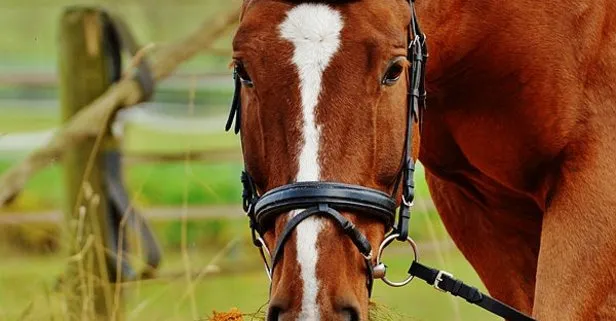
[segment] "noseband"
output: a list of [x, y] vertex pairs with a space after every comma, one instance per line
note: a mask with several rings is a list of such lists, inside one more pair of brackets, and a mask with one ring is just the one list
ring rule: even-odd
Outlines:
[[[271, 279], [274, 269], [282, 256], [286, 242], [292, 233], [299, 224], [310, 217], [317, 216], [330, 218], [355, 245], [366, 262], [367, 287], [370, 294], [372, 290], [373, 280], [373, 251], [368, 239], [360, 232], [350, 220], [343, 216], [340, 212], [347, 211], [361, 214], [381, 222], [386, 226], [392, 226], [395, 220], [396, 212], [396, 201], [389, 195], [380, 191], [361, 186], [329, 182], [300, 182], [286, 185], [272, 190], [258, 197], [252, 178], [244, 171], [241, 176], [244, 187], [244, 208], [249, 218], [252, 231], [253, 243], [260, 249], [266, 263], [266, 269]], [[278, 237], [277, 243], [270, 257], [271, 261], [267, 264], [267, 255], [262, 251], [268, 251], [262, 236], [273, 224], [277, 217], [291, 211], [297, 211], [296, 215], [287, 222], [283, 231]]]
[[[407, 121], [401, 170], [397, 177], [392, 195], [362, 186], [345, 184], [334, 182], [300, 182], [284, 185], [260, 195], [252, 178], [246, 171], [242, 172], [241, 180], [243, 187], [243, 208], [249, 218], [253, 242], [259, 249], [266, 265], [266, 271], [271, 280], [275, 268], [283, 254], [285, 244], [297, 226], [310, 217], [318, 216], [331, 219], [354, 244], [365, 261], [367, 279], [366, 283], [370, 297], [375, 277], [383, 280], [390, 286], [405, 286], [415, 277], [422, 279], [442, 291], [449, 292], [498, 315], [513, 321], [534, 321], [533, 319], [463, 283], [453, 278], [449, 273], [430, 268], [418, 263], [416, 245], [409, 236], [410, 211], [414, 200], [414, 182], [415, 162], [412, 157], [413, 123], [417, 121], [421, 132], [423, 115], [426, 106], [425, 69], [428, 56], [426, 38], [420, 28], [414, 5], [415, 0], [408, 0], [411, 12], [411, 20], [409, 25], [407, 59], [411, 64], [408, 76], [407, 109]], [[383, 251], [394, 240], [411, 243], [415, 257], [409, 272], [409, 278], [400, 283], [390, 282], [386, 277], [386, 266], [380, 262]], [[380, 246], [377, 256], [377, 265], [373, 265], [374, 254], [368, 239], [355, 226], [352, 222], [340, 213], [346, 211], [366, 216], [382, 223], [391, 232]], [[228, 120], [226, 126], [226, 132], [231, 129], [235, 120], [234, 132], [238, 135], [241, 125], [241, 83], [236, 66], [234, 72], [235, 91]], [[263, 239], [264, 233], [273, 227], [275, 218], [295, 210], [295, 214], [286, 224], [283, 231], [279, 236], [273, 252], [269, 251]], [[402, 201], [397, 212], [397, 196], [401, 185]]]

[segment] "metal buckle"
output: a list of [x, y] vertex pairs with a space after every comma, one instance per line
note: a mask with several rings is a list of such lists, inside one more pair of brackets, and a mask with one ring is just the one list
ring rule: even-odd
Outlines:
[[402, 203], [409, 208], [415, 207], [414, 206], [414, 200], [410, 201], [412, 202], [407, 201], [405, 196], [404, 195], [403, 193], [402, 198]]
[[414, 64], [417, 60], [417, 54], [421, 52], [421, 40], [419, 36], [415, 35], [412, 41], [410, 41], [408, 48], [407, 58], [409, 61], [409, 63]]
[[[381, 260], [385, 249], [396, 239], [399, 237], [399, 234], [391, 234], [382, 242], [378, 252], [375, 268], [374, 278], [383, 280], [383, 282], [392, 287], [402, 287], [410, 283], [415, 277], [415, 276], [409, 274], [407, 278], [400, 282], [394, 282], [390, 280], [386, 277], [386, 266]], [[413, 239], [408, 236], [407, 240], [413, 251], [414, 257], [414, 261], [418, 261], [418, 256], [417, 247]]]
[[413, 49], [415, 45], [421, 44], [421, 39], [419, 35], [414, 35], [413, 39], [409, 44], [408, 49]]
[[445, 292], [446, 293], [447, 291], [442, 289], [438, 286], [443, 280], [443, 276], [448, 276], [449, 278], [453, 278], [453, 276], [451, 273], [444, 271], [439, 271], [433, 284], [432, 285], [434, 288], [441, 292]]
[[252, 215], [253, 203], [254, 202], [248, 201], [248, 205], [244, 205], [245, 213], [246, 216], [250, 217]]

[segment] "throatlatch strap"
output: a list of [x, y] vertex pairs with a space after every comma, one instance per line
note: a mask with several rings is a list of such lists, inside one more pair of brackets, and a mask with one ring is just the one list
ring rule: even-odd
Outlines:
[[476, 288], [465, 284], [461, 281], [456, 279], [446, 272], [431, 268], [414, 261], [409, 270], [409, 274], [425, 281], [430, 285], [456, 296], [463, 298], [468, 302], [476, 305], [499, 316], [504, 318], [509, 321], [536, 321], [535, 319], [481, 292]]

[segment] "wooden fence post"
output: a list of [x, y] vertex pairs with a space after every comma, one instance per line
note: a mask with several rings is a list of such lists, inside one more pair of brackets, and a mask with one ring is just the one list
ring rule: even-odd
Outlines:
[[[67, 197], [66, 209], [67, 229], [70, 236], [68, 242], [71, 254], [71, 258], [64, 281], [64, 291], [70, 320], [119, 320], [123, 319], [120, 287], [116, 288], [109, 275], [109, 258], [106, 253], [109, 246], [109, 225], [107, 214], [109, 203], [104, 185], [104, 163], [99, 153], [103, 149], [113, 148], [113, 142], [107, 125], [97, 138], [89, 139], [68, 151], [64, 157]], [[61, 16], [59, 42], [59, 75], [62, 117], [65, 122], [106, 91], [114, 79], [114, 63], [108, 54], [109, 49], [105, 41], [104, 15], [100, 9], [84, 7], [70, 7]]]

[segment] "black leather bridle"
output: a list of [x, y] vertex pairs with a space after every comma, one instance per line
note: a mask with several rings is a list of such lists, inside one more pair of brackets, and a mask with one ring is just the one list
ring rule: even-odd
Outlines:
[[[464, 298], [468, 301], [511, 321], [529, 321], [533, 319], [510, 307], [453, 278], [449, 273], [424, 266], [417, 261], [416, 248], [409, 236], [410, 211], [414, 200], [414, 179], [415, 163], [412, 157], [413, 123], [417, 123], [421, 130], [424, 111], [426, 107], [425, 68], [428, 56], [426, 37], [420, 28], [414, 5], [415, 0], [408, 0], [411, 8], [411, 20], [409, 25], [407, 59], [411, 64], [408, 76], [407, 121], [401, 169], [392, 195], [362, 186], [330, 182], [300, 182], [283, 185], [260, 196], [250, 175], [246, 171], [242, 172], [241, 180], [243, 185], [243, 207], [250, 221], [253, 243], [260, 249], [269, 278], [283, 254], [285, 243], [299, 224], [310, 217], [319, 216], [329, 218], [338, 225], [351, 240], [363, 257], [366, 265], [367, 285], [369, 295], [371, 295], [374, 279], [379, 278], [385, 279], [386, 266], [379, 261], [384, 248], [395, 239], [402, 242], [410, 241], [415, 252], [415, 259], [412, 263], [407, 281], [398, 284], [387, 281], [391, 286], [400, 286], [406, 284], [416, 277], [424, 280], [438, 289]], [[367, 216], [383, 223], [391, 232], [379, 249], [377, 265], [373, 265], [374, 254], [368, 239], [356, 228], [352, 222], [340, 213], [346, 211]], [[227, 132], [231, 129], [235, 120], [235, 134], [239, 133], [241, 124], [241, 82], [237, 66], [234, 70], [235, 91], [226, 128]], [[287, 222], [283, 231], [278, 237], [277, 243], [271, 255], [263, 239], [263, 234], [272, 227], [276, 218], [291, 211], [299, 212]], [[402, 201], [397, 212], [396, 196], [401, 186]], [[270, 256], [269, 264], [266, 256]]]

